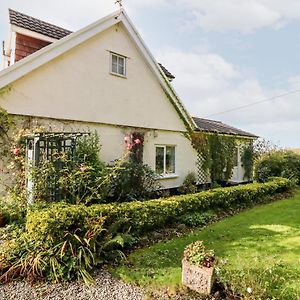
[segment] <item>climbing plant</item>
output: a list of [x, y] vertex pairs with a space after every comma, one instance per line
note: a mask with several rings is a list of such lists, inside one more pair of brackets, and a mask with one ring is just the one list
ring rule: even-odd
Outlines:
[[232, 172], [236, 162], [237, 138], [216, 134], [208, 134], [201, 132], [195, 132], [191, 134], [192, 145], [201, 156], [203, 160], [202, 168], [210, 175], [211, 181], [213, 183], [220, 181], [227, 181], [232, 176]]
[[245, 172], [244, 175], [244, 179], [251, 180], [252, 180], [253, 176], [253, 172], [254, 156], [255, 156], [253, 142], [251, 141], [247, 142], [242, 148], [242, 152], [241, 157], [242, 164]]
[[11, 116], [10, 116], [6, 110], [0, 107], [0, 143], [1, 155], [5, 155], [8, 149], [8, 147], [7, 147], [10, 141], [8, 133], [13, 123]]
[[[11, 117], [8, 113], [4, 108], [0, 107], [0, 156], [7, 155], [7, 151], [9, 150], [10, 144], [10, 139], [8, 133], [11, 128], [13, 124], [13, 121]], [[2, 97], [11, 90], [11, 86], [9, 85], [0, 89], [0, 97]]]

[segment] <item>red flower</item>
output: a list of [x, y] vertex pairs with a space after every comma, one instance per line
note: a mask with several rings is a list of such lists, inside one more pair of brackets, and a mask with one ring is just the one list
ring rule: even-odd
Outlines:
[[17, 156], [20, 154], [20, 148], [16, 147], [15, 147], [12, 152], [13, 152], [14, 155]]

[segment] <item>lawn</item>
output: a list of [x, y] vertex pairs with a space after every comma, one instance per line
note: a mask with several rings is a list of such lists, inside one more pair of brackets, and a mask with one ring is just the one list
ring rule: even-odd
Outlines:
[[[183, 251], [186, 245], [197, 240], [204, 240], [207, 247], [214, 250], [219, 260], [220, 271], [218, 271], [218, 277], [225, 283], [229, 283], [233, 291], [245, 295], [247, 299], [300, 299], [300, 191], [294, 197], [254, 208], [243, 212], [238, 215], [228, 218], [202, 229], [197, 229], [186, 235], [133, 252], [128, 258], [128, 262], [114, 270], [114, 273], [121, 277], [124, 281], [134, 282], [144, 286], [155, 288], [172, 287], [180, 287], [181, 275], [181, 260]], [[247, 292], [247, 288], [251, 288], [251, 293]]]

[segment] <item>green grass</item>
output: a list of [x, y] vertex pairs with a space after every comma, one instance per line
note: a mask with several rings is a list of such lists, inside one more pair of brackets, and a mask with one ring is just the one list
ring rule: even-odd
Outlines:
[[[115, 269], [114, 272], [124, 280], [146, 286], [156, 288], [180, 286], [181, 278], [181, 260], [183, 251], [186, 245], [197, 240], [204, 240], [207, 248], [214, 249], [219, 261], [220, 268], [219, 277], [223, 282], [229, 282], [234, 292], [245, 294], [248, 299], [300, 299], [300, 192], [294, 197], [254, 208], [243, 212], [238, 215], [225, 219], [204, 229], [198, 229], [191, 233], [171, 240], [164, 243], [158, 243], [148, 248], [135, 251], [128, 258], [128, 263]], [[247, 294], [247, 287], [252, 288], [252, 294]]]

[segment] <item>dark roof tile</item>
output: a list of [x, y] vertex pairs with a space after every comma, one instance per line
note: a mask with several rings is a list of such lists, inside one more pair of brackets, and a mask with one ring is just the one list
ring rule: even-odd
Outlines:
[[27, 15], [16, 11], [11, 9], [9, 9], [9, 14], [10, 24], [18, 26], [23, 28], [29, 30], [36, 32], [55, 39], [60, 39], [66, 36], [71, 34], [73, 32], [68, 30], [57, 26], [40, 20]]
[[201, 118], [194, 117], [193, 119], [195, 122], [199, 130], [207, 132], [211, 132], [225, 134], [233, 135], [250, 137], [253, 138], [257, 138], [258, 136], [231, 126], [223, 123], [219, 121], [212, 120]]

